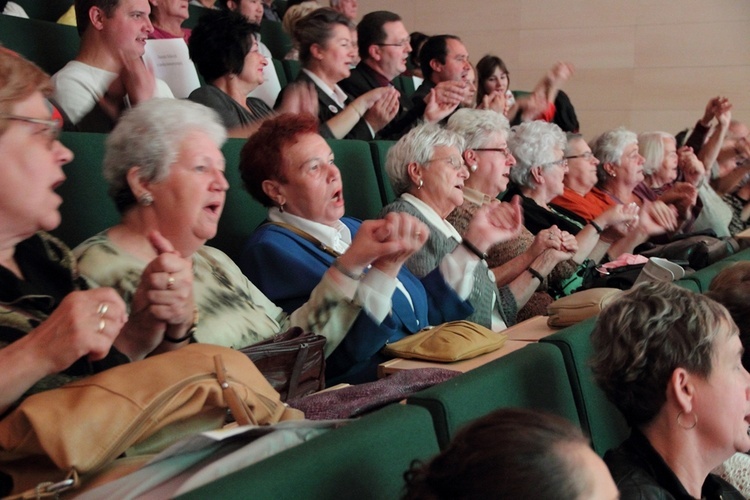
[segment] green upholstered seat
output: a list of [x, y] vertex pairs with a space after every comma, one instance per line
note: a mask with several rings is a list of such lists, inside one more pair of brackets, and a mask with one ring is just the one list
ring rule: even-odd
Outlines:
[[[80, 40], [76, 28], [69, 26], [59, 25], [53, 22], [43, 21], [35, 19], [26, 19], [3, 15], [0, 15], [0, 43], [7, 48], [19, 53], [29, 60], [35, 63], [48, 73], [53, 74], [63, 67], [66, 63], [75, 58], [80, 44]], [[43, 0], [34, 0], [38, 2], [43, 2]]]
[[265, 220], [267, 215], [267, 209], [254, 199], [250, 195], [244, 188], [238, 168], [240, 152], [246, 141], [242, 139], [228, 139], [222, 149], [226, 162], [225, 176], [229, 184], [224, 209], [219, 223], [216, 237], [206, 243], [221, 250], [237, 262], [245, 242], [259, 224]]
[[439, 451], [429, 413], [422, 408], [405, 405], [391, 405], [340, 428], [336, 429], [195, 490], [178, 498], [193, 499], [219, 498], [223, 499], [292, 500], [375, 499], [392, 500], [400, 497], [404, 483], [403, 474], [414, 459], [428, 459]]
[[100, 232], [120, 222], [120, 216], [107, 192], [107, 184], [102, 175], [102, 164], [105, 148], [106, 134], [71, 132], [64, 132], [61, 136], [62, 143], [76, 154], [74, 160], [63, 168], [67, 179], [57, 191], [64, 198], [60, 209], [62, 220], [60, 226], [51, 232], [72, 248], [87, 238]]
[[362, 220], [376, 218], [383, 206], [369, 145], [366, 141], [350, 140], [327, 140], [334, 154], [335, 162], [341, 172], [346, 210], [345, 214]]
[[701, 293], [700, 286], [698, 282], [688, 278], [684, 278], [679, 280], [674, 281], [674, 284], [691, 291], [695, 293]]
[[[14, 0], [14, 2], [20, 5], [31, 19], [37, 19], [52, 22], [56, 22], [73, 4], [73, 0]], [[0, 33], [4, 32], [0, 29]]]
[[747, 248], [732, 255], [727, 257], [725, 260], [736, 261], [750, 260], [750, 248]]
[[284, 31], [280, 22], [263, 19], [260, 26], [261, 41], [268, 47], [272, 54], [273, 58], [283, 60], [286, 55], [292, 48], [292, 41], [290, 36]]
[[292, 82], [295, 81], [301, 69], [301, 65], [299, 61], [293, 60], [283, 60], [282, 62], [285, 74], [288, 82]]
[[182, 27], [191, 29], [196, 26], [200, 17], [205, 13], [210, 10], [204, 7], [199, 6], [190, 4], [188, 6], [189, 14], [189, 18], [182, 23]]
[[273, 63], [281, 88], [283, 88], [287, 85], [288, 81], [283, 65], [282, 61], [275, 58], [272, 58], [271, 62]]
[[562, 353], [567, 369], [567, 373], [578, 408], [582, 427], [590, 436], [595, 451], [601, 455], [609, 449], [618, 445], [627, 437], [629, 430], [624, 418], [614, 405], [608, 401], [604, 393], [595, 383], [592, 372], [589, 366], [589, 360], [593, 353], [590, 337], [596, 318], [590, 318], [543, 339], [540, 343], [555, 345]]
[[700, 292], [706, 292], [713, 278], [722, 270], [737, 261], [727, 259], [723, 259], [710, 265], [687, 276], [683, 280], [693, 281], [697, 286]]
[[399, 90], [401, 94], [407, 97], [411, 97], [411, 96], [416, 90], [414, 81], [411, 76], [398, 75], [392, 82], [393, 86]]
[[490, 363], [413, 395], [407, 399], [407, 405], [416, 405], [426, 407], [432, 415], [439, 443], [443, 449], [460, 427], [499, 408], [508, 407], [522, 407], [543, 410], [559, 415], [578, 425], [579, 421], [575, 403], [567, 377], [565, 364], [558, 348], [548, 344], [531, 344]]
[[370, 145], [376, 176], [382, 199], [384, 206], [390, 203], [396, 198], [392, 186], [385, 169], [387, 151], [394, 145], [396, 141], [388, 140], [377, 140], [370, 141]]

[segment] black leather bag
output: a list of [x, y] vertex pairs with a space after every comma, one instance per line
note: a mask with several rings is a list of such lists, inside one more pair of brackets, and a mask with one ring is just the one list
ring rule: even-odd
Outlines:
[[702, 269], [739, 251], [739, 245], [735, 239], [730, 237], [721, 238], [703, 233], [693, 233], [677, 240], [637, 252], [646, 257], [659, 257], [674, 261], [684, 261], [688, 263], [689, 267], [695, 270]]
[[282, 401], [294, 399], [322, 390], [325, 386], [325, 360], [324, 349], [326, 341], [325, 337], [308, 332], [304, 332], [300, 327], [294, 327], [269, 339], [240, 349], [245, 354], [249, 357], [275, 390], [280, 393]]

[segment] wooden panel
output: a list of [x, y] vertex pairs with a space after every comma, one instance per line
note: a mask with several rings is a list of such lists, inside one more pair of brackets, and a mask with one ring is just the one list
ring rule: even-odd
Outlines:
[[579, 1], [537, 0], [533, 2], [526, 2], [523, 7], [517, 28], [522, 30], [537, 29], [547, 29], [554, 30], [563, 28], [582, 29], [634, 25], [638, 14], [637, 4], [633, 2], [624, 2], [616, 0], [596, 1]]
[[532, 30], [521, 31], [520, 58], [527, 68], [547, 68], [559, 60], [568, 60], [582, 68], [611, 68], [632, 67], [634, 63], [634, 39], [635, 27], [592, 28], [584, 30], [576, 29]]
[[656, 68], [636, 69], [634, 76], [634, 109], [644, 110], [653, 109], [688, 109], [700, 113], [710, 97], [717, 95], [725, 95], [734, 103], [746, 106], [750, 101], [750, 87], [747, 82], [750, 81], [750, 66], [738, 67], [696, 68]]
[[639, 14], [637, 18], [637, 24], [647, 25], [652, 24], [710, 23], [720, 21], [727, 21], [750, 20], [750, 7], [747, 0], [690, 0], [640, 0], [638, 8]]

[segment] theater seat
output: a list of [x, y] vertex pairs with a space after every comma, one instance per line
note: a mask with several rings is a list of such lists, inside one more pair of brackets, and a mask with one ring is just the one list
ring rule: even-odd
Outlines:
[[80, 40], [76, 28], [69, 26], [59, 25], [53, 22], [44, 21], [33, 19], [26, 19], [4, 15], [0, 15], [0, 42], [7, 48], [19, 53], [29, 60], [35, 63], [51, 75], [55, 73], [76, 56], [80, 44]]

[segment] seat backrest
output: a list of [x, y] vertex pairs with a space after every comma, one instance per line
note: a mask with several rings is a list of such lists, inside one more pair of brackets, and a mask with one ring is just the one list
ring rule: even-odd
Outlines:
[[427, 460], [439, 451], [428, 412], [422, 408], [395, 404], [280, 453], [177, 498], [192, 499], [218, 498], [225, 499], [244, 499], [249, 498], [283, 500], [327, 500], [341, 498], [376, 499], [391, 500], [400, 497], [404, 485], [403, 474], [414, 459]]
[[404, 97], [410, 98], [415, 91], [415, 84], [414, 79], [410, 76], [398, 75], [392, 82], [393, 86], [399, 90]]
[[286, 77], [288, 82], [294, 82], [296, 79], [301, 69], [301, 62], [294, 60], [283, 60], [282, 63]]
[[492, 362], [411, 396], [407, 400], [407, 405], [416, 405], [426, 407], [432, 415], [439, 444], [444, 449], [460, 427], [499, 408], [519, 407], [543, 410], [559, 415], [578, 425], [579, 419], [562, 355], [558, 349], [548, 344], [531, 344]]
[[396, 141], [388, 140], [376, 140], [370, 142], [371, 152], [374, 164], [376, 177], [384, 206], [395, 200], [395, 196], [392, 185], [385, 170], [386, 159], [388, 150], [394, 145]]
[[61, 142], [75, 153], [75, 159], [64, 168], [67, 179], [57, 190], [64, 200], [60, 208], [62, 220], [60, 226], [51, 232], [72, 248], [88, 238], [120, 222], [120, 216], [107, 192], [107, 184], [102, 174], [102, 164], [105, 148], [106, 134], [70, 132], [62, 132]]
[[273, 21], [266, 19], [261, 20], [260, 30], [261, 40], [268, 48], [271, 51], [273, 58], [283, 60], [292, 47], [292, 41], [290, 36], [284, 31], [280, 22]]
[[[0, 15], [0, 42], [7, 48], [19, 53], [29, 60], [35, 63], [50, 75], [55, 73], [76, 56], [80, 44], [80, 40], [76, 28], [69, 26], [59, 25], [53, 22], [43, 21], [35, 19], [26, 19], [4, 15]], [[40, 3], [46, 3], [41, 0], [35, 0]]]
[[206, 244], [220, 249], [237, 263], [246, 241], [258, 225], [266, 219], [267, 209], [257, 201], [244, 189], [238, 166], [239, 162], [240, 152], [246, 141], [242, 139], [228, 139], [222, 149], [226, 162], [225, 176], [229, 184], [224, 209], [218, 225], [217, 235]]
[[720, 271], [736, 262], [728, 259], [723, 259], [693, 273], [683, 278], [684, 281], [693, 281], [697, 286], [700, 292], [706, 292], [708, 289], [712, 280]]
[[583, 430], [589, 434], [594, 450], [601, 455], [609, 449], [617, 446], [628, 436], [629, 428], [624, 418], [617, 408], [610, 402], [594, 380], [589, 363], [594, 351], [589, 338], [597, 317], [593, 317], [540, 340], [542, 344], [547, 343], [555, 346], [561, 351], [567, 370], [568, 378], [576, 401]]
[[73, 0], [14, 0], [14, 2], [20, 5], [31, 19], [37, 19], [52, 22], [56, 22], [73, 4]]
[[287, 85], [288, 81], [282, 62], [276, 58], [272, 58], [272, 62], [275, 68], [276, 73], [279, 80], [279, 83], [282, 89]]
[[192, 29], [197, 25], [199, 19], [202, 15], [210, 10], [204, 7], [196, 5], [190, 4], [188, 6], [189, 13], [189, 17], [182, 23], [182, 27]]
[[336, 164], [341, 172], [346, 210], [347, 215], [363, 220], [377, 217], [383, 205], [370, 150], [370, 145], [366, 141], [350, 140], [327, 140], [334, 154]]

